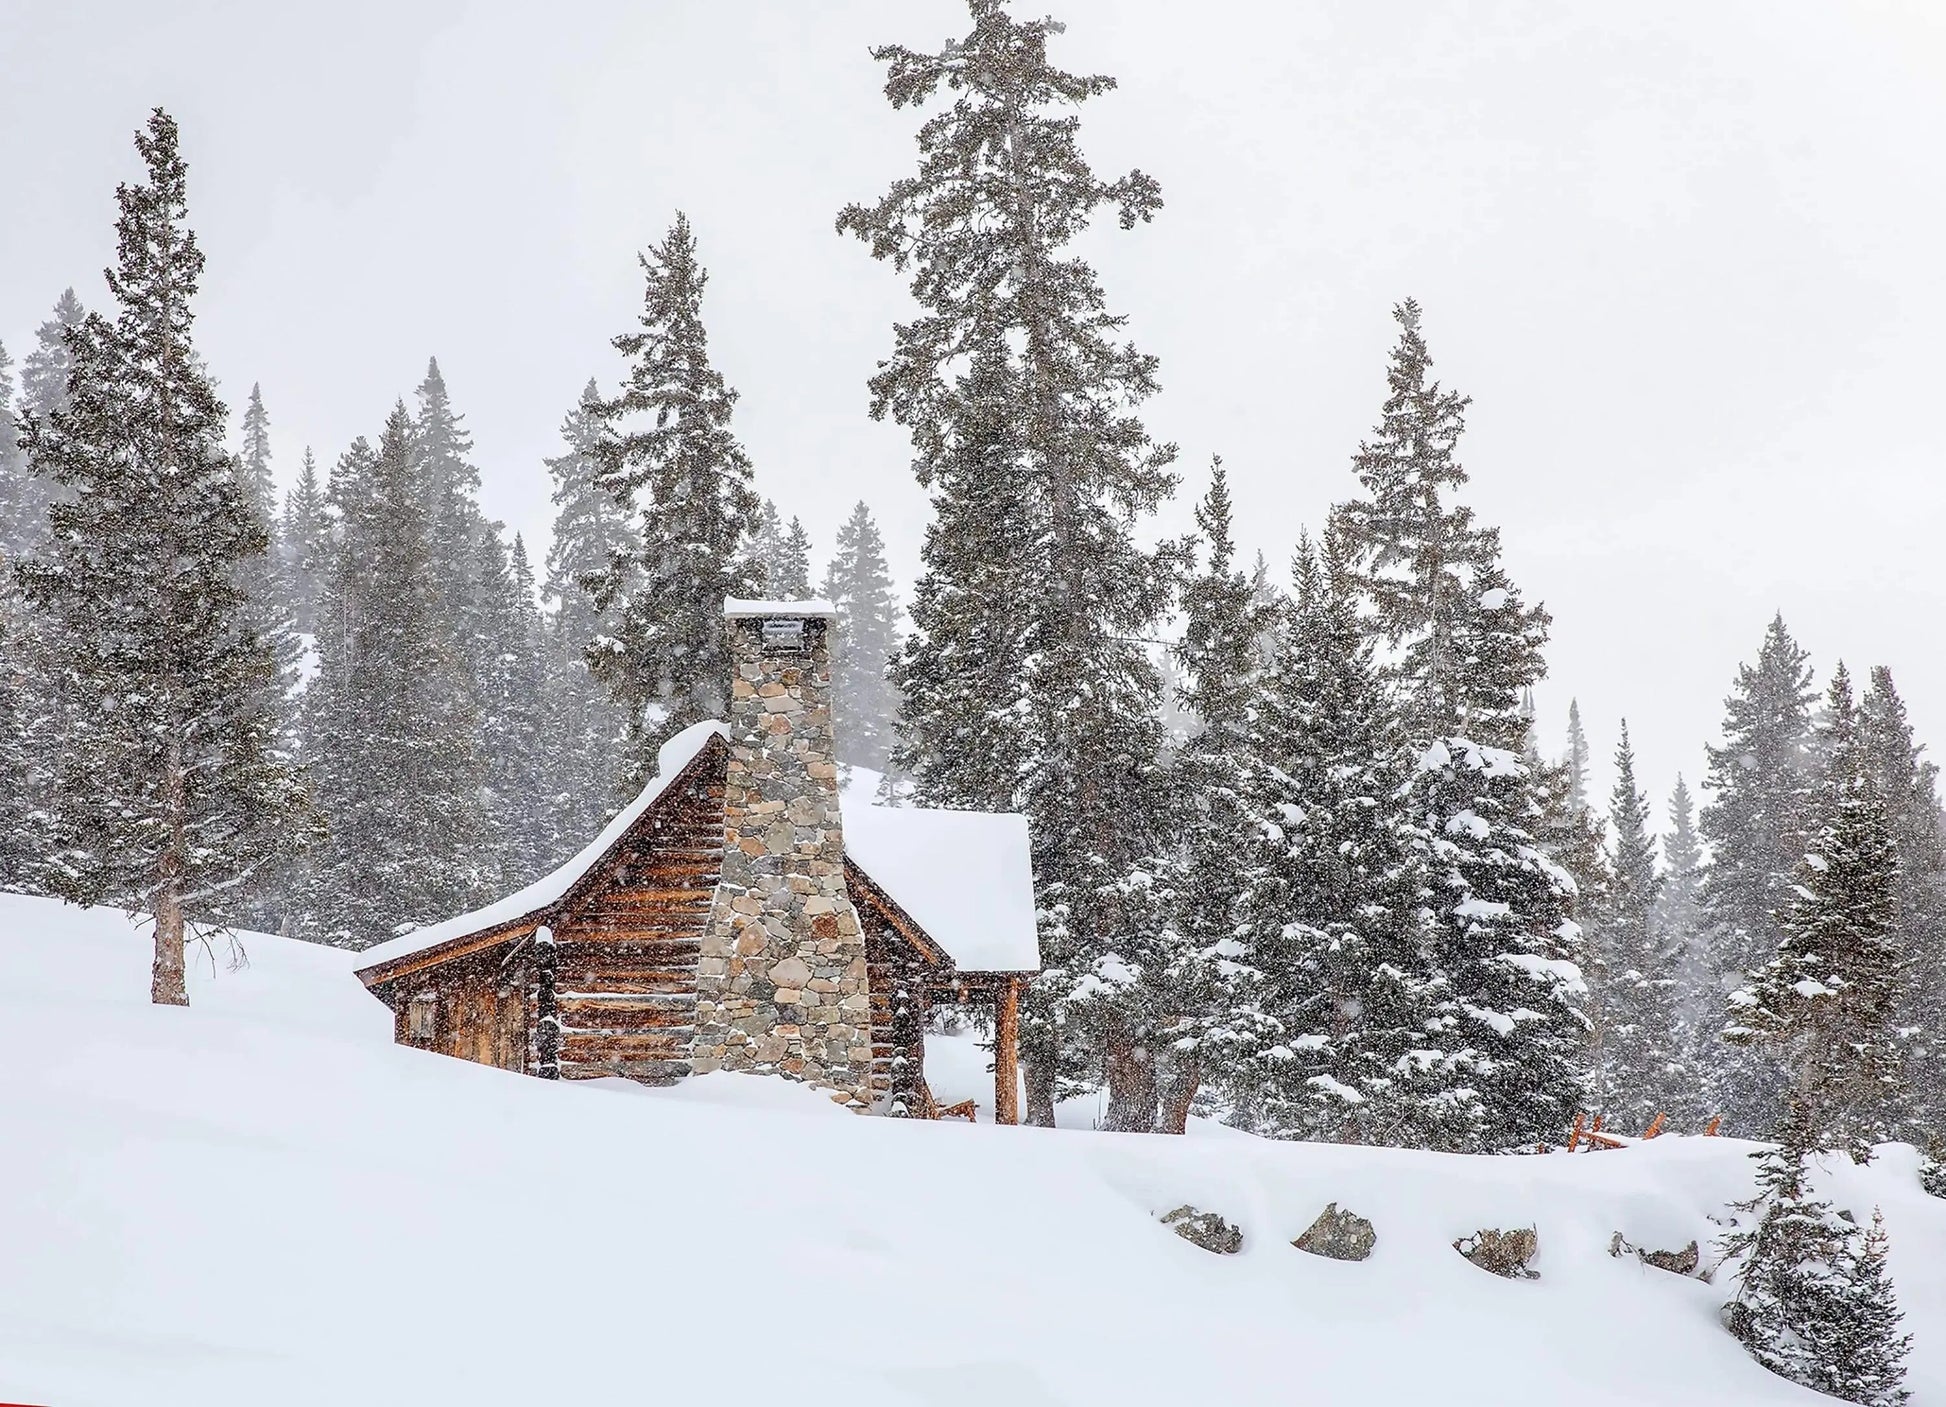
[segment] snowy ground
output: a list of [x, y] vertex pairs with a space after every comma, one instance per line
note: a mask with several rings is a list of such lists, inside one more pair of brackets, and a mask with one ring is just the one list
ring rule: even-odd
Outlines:
[[[1744, 1145], [1673, 1137], [1617, 1153], [1490, 1160], [1265, 1142], [1217, 1130], [1179, 1139], [858, 1119], [775, 1079], [719, 1075], [668, 1091], [550, 1085], [390, 1045], [388, 1016], [354, 981], [350, 956], [271, 938], [249, 938], [246, 970], [198, 967], [189, 1011], [148, 1007], [146, 941], [116, 915], [0, 896], [0, 1400], [52, 1404], [487, 1404], [783, 1401], [851, 1407], [1052, 1407], [1056, 1404], [1775, 1403], [1827, 1401], [1768, 1377], [1716, 1325], [1721, 1289], [1606, 1256], [1614, 1230], [1655, 1248], [1711, 1237], [1711, 1216], [1750, 1186]], [[1946, 1407], [1946, 1205], [1918, 1192], [1910, 1150], [1890, 1149], [1872, 1169], [1834, 1169], [1835, 1193], [1863, 1214], [1883, 1204], [1914, 1353], [1915, 1404]], [[1449, 1243], [1480, 1226], [1537, 1225], [1539, 1281], [1502, 1282], [1464, 1263]], [[1375, 1220], [1379, 1246], [1365, 1264], [1329, 1263], [1287, 1245], [1333, 1199]], [[1176, 1239], [1154, 1216], [1187, 1200], [1243, 1226], [1244, 1253], [1217, 1258]], [[952, 1039], [929, 1061], [940, 1096], [991, 1099], [977, 1046]]]

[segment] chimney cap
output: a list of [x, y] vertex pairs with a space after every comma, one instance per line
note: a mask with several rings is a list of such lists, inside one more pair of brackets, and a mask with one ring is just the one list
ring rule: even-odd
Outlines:
[[731, 597], [724, 601], [724, 616], [730, 619], [759, 618], [834, 618], [839, 612], [830, 601], [819, 599], [788, 601], [750, 600]]

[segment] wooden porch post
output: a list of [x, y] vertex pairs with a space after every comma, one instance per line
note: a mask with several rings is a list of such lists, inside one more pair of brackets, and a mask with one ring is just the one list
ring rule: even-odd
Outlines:
[[997, 1124], [1014, 1125], [1019, 1123], [1018, 1093], [1019, 1085], [1018, 1062], [1018, 1012], [1019, 978], [1007, 977], [996, 1000], [995, 1079], [995, 1120]]

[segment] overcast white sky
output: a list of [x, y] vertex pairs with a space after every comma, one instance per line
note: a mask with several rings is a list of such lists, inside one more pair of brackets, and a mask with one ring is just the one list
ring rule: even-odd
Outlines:
[[[1779, 607], [1820, 666], [1892, 664], [1924, 736], [1946, 740], [1940, 388], [1946, 230], [1946, 8], [1928, 0], [1651, 0], [1623, 5], [1352, 0], [1022, 0], [1070, 22], [1061, 62], [1115, 74], [1122, 88], [1086, 110], [1083, 144], [1104, 176], [1137, 164], [1160, 178], [1168, 205], [1153, 227], [1092, 242], [1111, 301], [1163, 368], [1151, 429], [1182, 444], [1186, 511], [1211, 451], [1232, 469], [1245, 545], [1284, 562], [1299, 531], [1350, 490], [1349, 456], [1380, 406], [1392, 302], [1417, 296], [1441, 376], [1476, 399], [1464, 453], [1479, 514], [1503, 526], [1510, 571], [1556, 619], [1542, 716], [1551, 750], [1575, 694], [1603, 761], [1626, 714], [1658, 807], [1679, 768], [1696, 781], [1733, 672]], [[261, 381], [286, 482], [307, 443], [328, 463], [414, 385], [435, 353], [475, 435], [487, 510], [540, 546], [550, 518], [543, 458], [583, 381], [620, 372], [607, 340], [631, 324], [640, 296], [635, 254], [686, 208], [713, 276], [705, 313], [764, 492], [806, 520], [821, 559], [850, 504], [870, 500], [908, 582], [927, 513], [899, 430], [867, 419], [864, 382], [908, 305], [896, 278], [832, 229], [834, 212], [911, 167], [914, 118], [883, 103], [872, 43], [932, 44], [966, 26], [949, 0], [629, 0], [625, 3], [14, 3], [0, 28], [0, 339], [18, 356], [63, 285], [98, 304], [112, 247], [112, 187], [135, 170], [131, 133], [158, 102], [183, 124], [195, 222], [208, 257], [199, 337], [233, 407]]]

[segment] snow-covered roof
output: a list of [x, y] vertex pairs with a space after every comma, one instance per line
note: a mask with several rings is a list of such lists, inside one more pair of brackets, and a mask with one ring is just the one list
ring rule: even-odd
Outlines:
[[690, 726], [667, 741], [658, 752], [656, 777], [582, 851], [544, 877], [481, 909], [418, 928], [360, 953], [361, 963], [367, 968], [428, 949], [457, 938], [514, 922], [558, 902], [619, 840], [711, 738], [727, 731], [719, 721], [705, 721]]
[[1037, 971], [1040, 965], [1028, 827], [1024, 815], [845, 804], [843, 811], [846, 854], [945, 951], [962, 971]]
[[[1027, 823], [1020, 815], [880, 807], [846, 801], [843, 808], [846, 855], [944, 951], [957, 969], [967, 972], [1037, 971], [1040, 965]], [[660, 748], [656, 777], [587, 847], [548, 875], [483, 908], [409, 931], [358, 955], [363, 971], [469, 936], [512, 926], [555, 905], [610, 851], [713, 737], [727, 733], [723, 724], [708, 720], [685, 729]]]
[[787, 618], [835, 617], [838, 613], [837, 608], [829, 601], [821, 599], [791, 600], [749, 600], [731, 597], [725, 599], [724, 612], [726, 618], [774, 617]]

